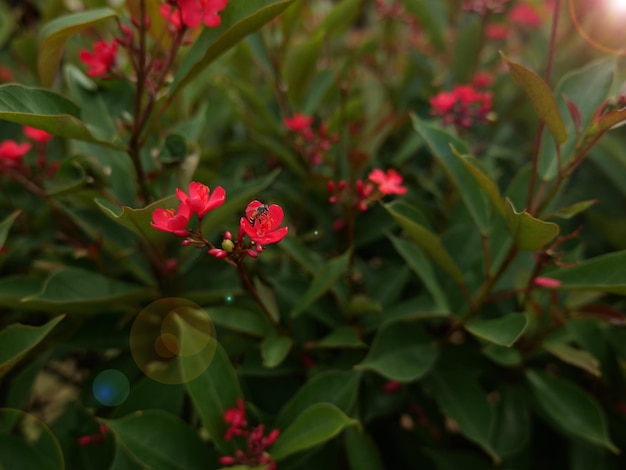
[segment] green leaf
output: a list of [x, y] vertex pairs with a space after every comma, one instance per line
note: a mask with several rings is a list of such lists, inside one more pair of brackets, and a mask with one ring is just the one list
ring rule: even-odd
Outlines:
[[197, 433], [178, 417], [166, 412], [158, 410], [149, 410], [147, 411], [139, 411], [118, 420], [100, 420], [108, 426], [125, 449], [144, 465], [161, 470], [180, 470], [205, 469], [209, 456], [208, 448], [200, 439]]
[[476, 58], [480, 55], [484, 34], [482, 22], [478, 15], [459, 15], [457, 23], [455, 26], [455, 40], [453, 41], [454, 57], [452, 63], [451, 72], [453, 83], [470, 83], [476, 70], [477, 62]]
[[408, 12], [412, 14], [415, 18], [419, 18], [420, 27], [427, 33], [434, 46], [439, 50], [444, 50], [446, 46], [446, 40], [447, 16], [446, 5], [442, 2], [433, 2], [430, 0], [402, 0]]
[[[581, 213], [599, 201], [596, 199], [592, 199], [594, 200], [582, 201], [574, 204], [564, 208], [559, 209], [553, 216], [563, 219], [570, 219]], [[548, 219], [551, 216], [547, 216]]]
[[345, 430], [344, 436], [346, 451], [349, 464], [351, 470], [385, 470], [382, 458], [374, 440], [365, 430], [354, 427], [350, 427]]
[[272, 330], [271, 324], [265, 318], [261, 312], [232, 307], [208, 307], [207, 311], [212, 321], [218, 326], [242, 333], [263, 338], [269, 334]]
[[484, 347], [482, 351], [489, 359], [498, 364], [505, 367], [515, 367], [521, 364], [523, 360], [521, 353], [515, 349], [494, 344], [489, 344]]
[[463, 434], [472, 441], [480, 445], [494, 460], [499, 461], [499, 458], [491, 440], [491, 429], [495, 419], [494, 411], [487, 398], [485, 392], [481, 389], [477, 380], [472, 374], [466, 371], [445, 371], [437, 370], [432, 372], [428, 383], [432, 386], [433, 395], [448, 417], [454, 420]]
[[538, 250], [558, 236], [560, 229], [557, 224], [543, 221], [532, 216], [525, 210], [517, 213], [511, 201], [507, 199], [505, 207], [506, 208], [505, 217], [508, 230], [514, 238], [516, 244], [520, 250], [526, 250], [533, 251]]
[[261, 281], [261, 279], [255, 276], [254, 281], [254, 285], [256, 289], [257, 293], [263, 304], [267, 310], [273, 322], [277, 324], [280, 320], [280, 313], [274, 292], [271, 288]]
[[94, 272], [74, 267], [64, 267], [53, 272], [46, 280], [40, 292], [25, 298], [23, 302], [32, 302], [45, 303], [51, 306], [59, 306], [65, 310], [73, 304], [81, 308], [87, 305], [100, 305], [103, 309], [111, 308], [101, 304], [105, 302], [110, 303], [118, 301], [146, 299], [155, 295], [153, 291], [129, 283], [108, 278]]
[[421, 326], [415, 323], [395, 322], [381, 329], [377, 335], [366, 358], [354, 368], [373, 370], [388, 379], [403, 382], [409, 382], [419, 379], [428, 373], [434, 364], [438, 356], [438, 349], [432, 339], [426, 334]]
[[133, 209], [127, 206], [122, 206], [121, 211], [107, 200], [103, 199], [96, 199], [95, 202], [106, 215], [114, 221], [130, 230], [141, 238], [150, 242], [166, 239], [169, 234], [154, 229], [150, 224], [154, 210], [158, 208], [162, 208], [166, 209], [173, 208], [177, 208], [180, 202], [177, 196], [171, 196], [155, 202], [143, 208], [137, 209]]
[[21, 125], [26, 125], [41, 129], [57, 136], [87, 141], [114, 148], [123, 149], [123, 147], [110, 142], [97, 139], [85, 123], [80, 120], [80, 109], [72, 102], [57, 93], [39, 88], [27, 87], [15, 84], [0, 86], [0, 118]]
[[550, 272], [548, 277], [561, 281], [562, 285], [558, 289], [571, 290], [591, 290], [626, 295], [626, 270], [623, 269], [626, 264], [626, 251], [619, 251], [583, 261], [576, 265], [571, 267], [560, 268]]
[[287, 50], [285, 57], [282, 63], [282, 76], [284, 81], [287, 86], [287, 92], [290, 98], [298, 109], [302, 106], [306, 98], [310, 83], [314, 75], [317, 64], [317, 60], [320, 54], [322, 43], [327, 34], [324, 30], [305, 38], [303, 42], [298, 43], [292, 42]]
[[0, 332], [0, 379], [32, 349], [40, 343], [54, 328], [59, 322], [65, 318], [65, 315], [61, 315], [54, 318], [41, 326], [37, 327], [19, 324], [13, 324], [6, 327]]
[[274, 459], [280, 460], [288, 456], [326, 442], [336, 436], [346, 427], [358, 424], [357, 420], [348, 417], [337, 407], [329, 403], [319, 403], [311, 406], [302, 412], [282, 433], [271, 449], [271, 454]]
[[567, 140], [568, 134], [564, 121], [554, 96], [548, 84], [540, 77], [536, 73], [521, 65], [510, 61], [504, 54], [500, 54], [508, 66], [513, 79], [526, 93], [530, 99], [535, 110], [538, 115], [540, 120], [544, 122], [558, 144], [562, 144]]
[[500, 215], [504, 216], [505, 212], [505, 208], [501, 194], [494, 180], [490, 177], [481, 169], [478, 161], [473, 157], [466, 155], [461, 155], [456, 152], [453, 153], [460, 159], [463, 164], [472, 175], [480, 187], [483, 192], [488, 198]]
[[298, 415], [310, 406], [323, 402], [331, 403], [346, 413], [357, 397], [361, 374], [359, 372], [350, 370], [346, 371], [332, 370], [318, 374], [303, 385], [283, 407], [276, 421], [276, 426], [281, 429], [285, 429], [289, 424], [293, 422]]
[[118, 16], [114, 10], [107, 8], [101, 8], [67, 15], [57, 18], [44, 26], [41, 30], [40, 35], [40, 42], [37, 65], [41, 84], [45, 87], [50, 87], [54, 80], [61, 58], [66, 41], [73, 35], [104, 20]]
[[496, 407], [495, 423], [491, 433], [494, 446], [499, 456], [506, 456], [513, 455], [523, 450], [528, 444], [530, 440], [530, 435], [531, 419], [525, 389], [506, 386], [499, 392], [499, 400]]
[[21, 213], [21, 210], [16, 210], [0, 222], [0, 248], [2, 248], [6, 241], [10, 228]]
[[605, 132], [610, 129], [615, 125], [623, 123], [626, 119], [626, 110], [617, 110], [609, 113], [603, 116], [596, 122], [592, 124], [587, 134], [587, 136], [591, 137], [601, 133]]
[[237, 398], [244, 398], [238, 381], [236, 372], [232, 366], [228, 357], [221, 345], [217, 344], [215, 355], [211, 363], [204, 373], [195, 379], [186, 383], [187, 389], [194, 405], [202, 420], [203, 426], [219, 450], [223, 452], [228, 449], [223, 439], [227, 428], [223, 418], [226, 409], [236, 407]]
[[316, 348], [326, 348], [330, 349], [335, 348], [362, 348], [367, 346], [361, 339], [356, 329], [349, 326], [344, 326], [336, 329], [316, 343]]
[[459, 193], [464, 204], [482, 234], [488, 231], [490, 224], [490, 213], [486, 198], [480, 185], [464, 163], [462, 158], [457, 154], [457, 150], [463, 153], [467, 152], [465, 145], [449, 133], [436, 127], [425, 123], [419, 120], [416, 115], [412, 115], [413, 126], [427, 144], [432, 154], [441, 165]]
[[291, 313], [291, 317], [294, 318], [301, 314], [326, 292], [334, 286], [338, 279], [345, 275], [348, 271], [351, 252], [349, 251], [341, 255], [334, 258], [327, 262], [318, 269], [314, 276], [308, 289], [299, 302], [296, 303]]
[[402, 202], [397, 201], [383, 206], [390, 214], [393, 218], [408, 234], [411, 239], [418, 244], [423, 251], [428, 254], [435, 263], [455, 280], [458, 284], [463, 284], [463, 273], [442, 245], [439, 237], [426, 228], [422, 216], [416, 210]]
[[[581, 129], [587, 129], [598, 107], [602, 105], [608, 97], [614, 77], [615, 57], [601, 59], [593, 62], [580, 69], [572, 71], [564, 75], [556, 87], [555, 94], [559, 101], [560, 113], [564, 116], [569, 134], [567, 141], [561, 148], [562, 164], [567, 164], [570, 158], [574, 156], [577, 143], [576, 126], [569, 113], [565, 98], [571, 100], [577, 108], [581, 117]], [[557, 176], [558, 165], [553, 141], [545, 136], [542, 140], [539, 157], [538, 173], [544, 181], [549, 181]]]
[[590, 443], [601, 446], [615, 453], [619, 452], [618, 448], [612, 443], [608, 435], [606, 420], [602, 409], [591, 395], [576, 385], [564, 379], [555, 377], [537, 371], [527, 370], [526, 376], [531, 386], [533, 393], [544, 412], [568, 432]]
[[199, 37], [185, 56], [170, 88], [170, 94], [174, 95], [221, 55], [251, 33], [257, 30], [277, 16], [294, 1], [292, 0], [258, 0], [254, 2], [231, 2], [221, 14], [222, 22], [218, 28], [205, 28]]
[[549, 341], [542, 344], [543, 349], [564, 362], [584, 370], [597, 377], [601, 375], [599, 360], [585, 350], [578, 349], [561, 342]]
[[268, 368], [273, 368], [281, 364], [282, 362], [287, 356], [293, 344], [292, 340], [286, 336], [270, 335], [261, 343], [261, 352], [263, 360], [263, 365]]
[[484, 320], [472, 320], [465, 325], [465, 329], [475, 336], [486, 340], [498, 345], [509, 347], [513, 345], [522, 334], [527, 326], [527, 319], [525, 314], [521, 313], [512, 313], [496, 319]]

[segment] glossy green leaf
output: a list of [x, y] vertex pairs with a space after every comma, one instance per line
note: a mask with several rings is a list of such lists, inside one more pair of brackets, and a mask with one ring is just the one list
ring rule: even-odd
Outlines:
[[422, 250], [429, 255], [434, 262], [454, 279], [458, 283], [463, 284], [463, 275], [460, 269], [443, 246], [439, 237], [428, 229], [423, 222], [423, 217], [416, 210], [404, 203], [400, 202], [393, 202], [384, 206], [397, 223], [404, 229], [412, 240], [419, 245]]
[[40, 43], [38, 55], [38, 71], [41, 84], [45, 87], [50, 87], [52, 84], [56, 75], [66, 41], [72, 36], [87, 28], [91, 27], [104, 20], [118, 16], [116, 12], [109, 8], [100, 8], [62, 16], [53, 20], [42, 28], [40, 34]]
[[276, 426], [280, 429], [284, 429], [295, 420], [298, 415], [306, 409], [314, 404], [324, 402], [331, 403], [346, 413], [357, 397], [361, 374], [359, 372], [350, 370], [346, 371], [332, 370], [318, 374], [305, 383], [283, 407], [276, 421]]
[[426, 335], [422, 327], [416, 323], [395, 322], [381, 329], [377, 335], [366, 358], [355, 368], [372, 370], [388, 379], [403, 382], [409, 382], [419, 379], [428, 373], [434, 364], [438, 356], [438, 348], [430, 337]]
[[316, 348], [325, 348], [329, 349], [338, 348], [362, 348], [367, 346], [360, 337], [359, 334], [355, 328], [348, 326], [343, 326], [333, 331], [329, 334], [321, 339], [316, 344]]
[[0, 248], [2, 248], [6, 241], [10, 228], [21, 213], [21, 210], [16, 210], [6, 217], [0, 222]]
[[0, 332], [0, 378], [3, 376], [29, 352], [33, 348], [39, 344], [54, 328], [66, 315], [59, 315], [40, 327], [18, 324], [13, 324], [6, 327]]
[[511, 76], [516, 83], [523, 89], [530, 99], [535, 110], [538, 115], [540, 120], [544, 122], [558, 144], [562, 144], [567, 140], [568, 134], [564, 121], [554, 96], [548, 84], [534, 72], [527, 68], [508, 59], [502, 54], [503, 58], [508, 65]]
[[83, 306], [89, 304], [93, 305], [116, 301], [145, 299], [153, 296], [155, 293], [140, 286], [105, 277], [95, 272], [73, 267], [64, 267], [53, 272], [47, 279], [40, 292], [24, 299], [24, 302], [32, 302], [45, 303], [51, 306], [57, 305], [65, 309], [72, 304]]
[[243, 394], [235, 371], [224, 349], [218, 343], [214, 358], [204, 373], [194, 380], [187, 382], [186, 386], [195, 408], [201, 417], [203, 426], [219, 450], [224, 451], [228, 448], [223, 440], [227, 427], [223, 419], [226, 409], [236, 407], [237, 398], [243, 398]]
[[271, 318], [274, 323], [279, 323], [280, 319], [280, 313], [274, 292], [269, 286], [264, 283], [257, 277], [254, 280], [254, 285], [256, 289], [257, 293], [263, 304], [267, 310]]
[[472, 175], [480, 187], [483, 192], [491, 202], [498, 213], [504, 216], [505, 210], [504, 201], [496, 184], [493, 179], [489, 176], [481, 169], [478, 161], [473, 157], [466, 155], [461, 155], [455, 152], [455, 153], [462, 163]]
[[108, 425], [118, 441], [130, 454], [144, 465], [162, 470], [179, 470], [206, 469], [206, 463], [209, 458], [208, 448], [200, 439], [197, 433], [178, 417], [166, 412], [157, 410], [149, 410], [136, 412], [121, 419], [113, 420], [100, 420]]
[[287, 94], [298, 109], [302, 106], [307, 95], [308, 88], [316, 70], [317, 62], [326, 33], [325, 31], [319, 31], [318, 33], [306, 38], [303, 42], [291, 44], [286, 53], [282, 66], [282, 77], [287, 87]]
[[382, 458], [374, 440], [365, 430], [354, 427], [350, 427], [345, 430], [344, 435], [345, 445], [349, 466], [351, 470], [384, 470], [385, 468]]
[[277, 16], [291, 4], [294, 0], [260, 0], [253, 2], [231, 2], [221, 14], [222, 22], [218, 28], [205, 28], [184, 58], [171, 86], [170, 93], [174, 95], [221, 55], [251, 33], [257, 30]]
[[563, 267], [550, 272], [548, 277], [561, 281], [562, 285], [558, 288], [566, 290], [591, 290], [626, 295], [626, 271], [624, 268], [626, 261], [626, 251], [619, 251], [582, 261], [576, 265], [571, 267]]
[[505, 217], [508, 230], [514, 238], [516, 244], [520, 250], [526, 250], [533, 251], [538, 250], [558, 236], [560, 229], [557, 224], [543, 221], [532, 216], [525, 210], [521, 212], [516, 211], [511, 201], [507, 199], [505, 207], [506, 207]]
[[490, 209], [482, 188], [456, 152], [467, 153], [465, 145], [449, 133], [437, 127], [423, 122], [414, 115], [412, 117], [413, 126], [426, 143], [434, 157], [439, 162], [459, 193], [464, 204], [482, 234], [486, 233], [490, 225]]
[[[554, 95], [558, 98], [561, 115], [564, 116], [569, 135], [567, 141], [562, 147], [562, 164], [567, 164], [574, 155], [577, 142], [575, 130], [576, 126], [568, 112], [565, 97], [574, 103], [580, 115], [582, 129], [586, 129], [598, 107], [602, 105], [608, 97], [614, 77], [615, 57], [608, 57], [593, 62], [577, 70], [572, 71], [564, 75], [557, 85]], [[556, 177], [558, 168], [558, 161], [555, 153], [554, 142], [547, 136], [543, 137], [539, 155], [538, 173], [544, 181], [550, 181]]]
[[304, 410], [281, 434], [270, 450], [273, 458], [279, 460], [293, 454], [321, 444], [331, 439], [337, 435], [346, 427], [356, 425], [358, 421], [347, 416], [337, 407], [329, 403], [317, 403]]
[[409, 321], [433, 319], [441, 319], [449, 316], [451, 313], [449, 309], [444, 309], [437, 305], [427, 296], [423, 296], [415, 297], [384, 309], [383, 324], [385, 325], [394, 323], [400, 321]]
[[585, 350], [575, 348], [565, 343], [553, 341], [549, 341], [542, 344], [543, 349], [564, 362], [584, 370], [597, 377], [601, 375], [599, 360]]
[[505, 367], [514, 367], [518, 366], [522, 363], [523, 359], [521, 354], [518, 350], [511, 348], [497, 345], [492, 343], [485, 346], [482, 351], [489, 359], [498, 364]]
[[327, 262], [317, 270], [306, 293], [302, 297], [294, 306], [290, 316], [293, 318], [301, 314], [326, 292], [332, 288], [339, 279], [347, 274], [349, 267], [349, 263], [351, 252], [349, 251], [341, 255], [334, 258]]
[[273, 330], [268, 320], [263, 316], [261, 312], [232, 307], [208, 307], [207, 311], [212, 321], [218, 326], [242, 333], [258, 337], [265, 337]]
[[567, 207], [562, 208], [553, 214], [556, 217], [563, 219], [570, 219], [583, 212], [598, 202], [597, 198], [592, 200], [583, 201], [573, 204]]
[[21, 125], [26, 125], [44, 130], [57, 136], [97, 143], [104, 146], [123, 149], [124, 147], [108, 141], [99, 140], [94, 135], [98, 133], [91, 130], [80, 118], [80, 108], [75, 104], [57, 93], [39, 88], [27, 87], [15, 84], [0, 86], [0, 119], [12, 122]]
[[465, 329], [475, 336], [486, 340], [498, 345], [509, 347], [513, 345], [522, 334], [527, 326], [527, 319], [525, 314], [521, 313], [513, 313], [495, 319], [485, 320], [472, 320], [465, 325]]
[[272, 368], [280, 365], [287, 356], [293, 344], [291, 338], [284, 336], [280, 336], [272, 334], [265, 338], [261, 345], [261, 352], [263, 360], [263, 365], [268, 368]]
[[475, 376], [467, 371], [449, 371], [437, 370], [431, 373], [428, 383], [432, 387], [435, 398], [447, 416], [456, 422], [460, 430], [467, 438], [481, 446], [497, 462], [499, 458], [491, 438], [491, 431], [495, 418], [494, 410], [488, 400], [486, 394], [481, 388]]
[[504, 456], [513, 455], [523, 450], [530, 443], [531, 427], [531, 418], [525, 389], [509, 386], [505, 386], [500, 392], [495, 414], [495, 422], [492, 431], [492, 442], [499, 456]]
[[110, 218], [121, 225], [125, 227], [143, 239], [152, 242], [165, 239], [168, 234], [154, 229], [150, 224], [154, 210], [158, 208], [162, 208], [166, 209], [173, 208], [177, 208], [180, 202], [176, 196], [171, 196], [155, 202], [143, 208], [135, 209], [125, 206], [120, 209], [108, 201], [103, 199], [96, 199], [95, 201], [99, 208]]
[[534, 395], [544, 412], [548, 415], [568, 432], [590, 443], [601, 446], [615, 453], [620, 452], [610, 439], [608, 432], [605, 416], [602, 409], [591, 395], [570, 381], [532, 370], [527, 370], [526, 376], [531, 386]]

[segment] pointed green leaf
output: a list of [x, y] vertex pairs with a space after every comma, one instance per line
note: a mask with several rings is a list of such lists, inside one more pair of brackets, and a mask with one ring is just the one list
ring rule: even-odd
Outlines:
[[21, 210], [16, 210], [0, 222], [0, 248], [2, 248], [6, 241], [10, 228], [21, 213]]
[[201, 418], [203, 426], [219, 450], [224, 451], [228, 449], [223, 439], [228, 425], [222, 420], [226, 409], [236, 407], [237, 398], [243, 398], [243, 394], [235, 371], [231, 364], [227, 354], [218, 343], [215, 355], [211, 363], [204, 373], [195, 379], [186, 383], [186, 386], [194, 406]]
[[42, 28], [40, 34], [40, 43], [38, 55], [38, 72], [42, 86], [47, 87], [51, 86], [56, 75], [66, 41], [75, 34], [104, 20], [118, 16], [116, 12], [109, 8], [100, 8], [63, 16], [55, 19]]
[[361, 374], [359, 372], [350, 370], [344, 371], [333, 370], [320, 373], [305, 383], [282, 408], [276, 422], [276, 426], [280, 429], [285, 429], [303, 411], [314, 404], [323, 402], [331, 403], [340, 409], [345, 412], [351, 407], [357, 397]]
[[344, 326], [336, 329], [316, 343], [316, 348], [326, 348], [330, 349], [335, 348], [362, 348], [367, 346], [361, 339], [356, 329], [349, 326]]
[[590, 207], [598, 202], [597, 198], [592, 200], [582, 201], [574, 204], [564, 208], [559, 209], [556, 213], [552, 214], [556, 217], [563, 219], [570, 219], [583, 212]]
[[472, 320], [465, 325], [465, 329], [474, 335], [498, 345], [509, 347], [513, 345], [522, 334], [527, 326], [527, 319], [525, 314], [521, 313], [513, 313], [496, 319], [484, 320]]
[[104, 308], [103, 302], [109, 302], [128, 300], [136, 300], [150, 298], [156, 294], [149, 289], [115, 279], [111, 279], [94, 272], [74, 267], [64, 267], [53, 272], [45, 282], [40, 292], [24, 299], [24, 302], [30, 302], [45, 303], [51, 306], [59, 306], [66, 310], [73, 304], [82, 309], [86, 305], [99, 305]]
[[435, 158], [443, 168], [459, 193], [464, 204], [481, 233], [486, 233], [489, 227], [490, 213], [484, 193], [477, 181], [453, 149], [463, 153], [467, 152], [465, 145], [450, 133], [432, 125], [420, 121], [416, 115], [412, 115], [413, 126], [424, 140]]
[[358, 424], [357, 420], [348, 417], [337, 407], [329, 403], [318, 403], [304, 410], [281, 434], [270, 450], [273, 458], [279, 460], [293, 454], [321, 444], [331, 439], [337, 435], [346, 427]]
[[4, 328], [0, 333], [0, 379], [33, 348], [41, 342], [54, 328], [59, 322], [65, 318], [65, 315], [61, 315], [54, 318], [43, 325], [38, 327], [19, 324], [12, 324]]
[[530, 99], [535, 110], [538, 115], [540, 120], [544, 122], [558, 144], [562, 144], [567, 140], [568, 134], [564, 121], [554, 96], [548, 84], [534, 72], [521, 65], [511, 61], [502, 54], [501, 55], [508, 66], [513, 79], [526, 93]]
[[590, 443], [601, 446], [615, 453], [620, 451], [609, 439], [605, 416], [601, 408], [593, 397], [581, 388], [568, 380], [551, 376], [537, 371], [527, 370], [526, 375], [538, 403], [545, 413], [570, 433]]
[[432, 296], [436, 304], [445, 310], [449, 309], [447, 300], [445, 295], [437, 280], [436, 275], [430, 262], [426, 257], [422, 249], [418, 246], [407, 241], [390, 235], [389, 238], [397, 252], [401, 255], [409, 267], [418, 276]]
[[436, 399], [448, 417], [454, 420], [463, 434], [472, 441], [478, 444], [495, 460], [500, 460], [491, 440], [491, 431], [495, 418], [494, 411], [487, 398], [486, 394], [481, 388], [475, 376], [467, 371], [448, 371], [436, 370], [431, 373], [428, 383], [432, 388]]
[[225, 52], [251, 33], [259, 29], [281, 13], [291, 4], [294, 0], [258, 0], [254, 2], [231, 2], [221, 14], [222, 21], [218, 28], [205, 28], [184, 58], [171, 86], [170, 90], [171, 96], [176, 93]]
[[242, 333], [264, 338], [272, 331], [271, 323], [263, 316], [261, 312], [231, 307], [209, 307], [207, 311], [212, 321], [218, 326]]
[[585, 350], [576, 348], [564, 343], [553, 341], [548, 341], [543, 344], [543, 349], [564, 362], [584, 370], [597, 377], [601, 375], [599, 360]]
[[359, 429], [355, 427], [350, 427], [345, 430], [344, 436], [346, 451], [349, 464], [351, 470], [384, 470], [385, 468], [381, 455], [373, 438], [363, 429]]
[[432, 339], [427, 335], [419, 324], [411, 323], [395, 322], [381, 329], [376, 337], [366, 358], [354, 368], [372, 370], [388, 379], [403, 382], [409, 382], [419, 379], [428, 373], [434, 364], [438, 356], [438, 350]]
[[514, 367], [520, 365], [523, 360], [521, 353], [516, 349], [489, 343], [481, 350], [489, 359], [498, 364], [505, 367]]
[[532, 216], [525, 210], [517, 213], [511, 201], [506, 199], [506, 210], [505, 217], [508, 230], [514, 238], [516, 244], [520, 250], [526, 250], [533, 251], [538, 250], [558, 236], [560, 229], [557, 224], [543, 221]]
[[566, 290], [591, 290], [626, 295], [626, 271], [623, 266], [626, 266], [626, 251], [619, 251], [583, 261], [576, 265], [571, 267], [560, 268], [550, 272], [548, 277], [561, 281], [562, 285], [558, 288]]
[[436, 264], [453, 278], [459, 284], [463, 284], [463, 273], [443, 246], [439, 237], [428, 229], [423, 222], [423, 217], [416, 210], [402, 202], [394, 202], [383, 206], [400, 226], [406, 231], [410, 238], [420, 246], [425, 253], [427, 253]]
[[492, 432], [492, 440], [498, 455], [503, 456], [513, 455], [521, 451], [529, 444], [531, 431], [531, 419], [526, 390], [519, 387], [506, 386], [499, 392], [499, 400], [496, 406], [495, 422]]
[[254, 277], [254, 285], [259, 296], [274, 323], [278, 323], [280, 320], [280, 314], [274, 291], [257, 277]]
[[293, 344], [292, 340], [286, 336], [270, 335], [264, 339], [264, 340], [261, 344], [261, 352], [263, 360], [263, 365], [268, 368], [272, 368], [280, 365], [287, 356]]
[[619, 110], [608, 113], [600, 118], [598, 122], [592, 124], [587, 134], [589, 137], [597, 135], [598, 133], [602, 133], [610, 129], [614, 126], [624, 123], [626, 120], [626, 110]]
[[351, 252], [349, 251], [341, 255], [332, 259], [323, 265], [315, 274], [308, 289], [304, 295], [294, 307], [291, 313], [293, 319], [302, 313], [327, 291], [332, 288], [338, 279], [345, 275], [348, 271]]
[[456, 152], [454, 152], [472, 175], [484, 193], [489, 199], [497, 211], [504, 217], [505, 209], [503, 199], [497, 186], [493, 179], [486, 174], [480, 167], [479, 162], [473, 157], [466, 155], [461, 155]]
[[162, 470], [181, 470], [206, 469], [206, 463], [209, 459], [209, 449], [200, 439], [197, 433], [178, 417], [166, 412], [158, 410], [149, 410], [136, 412], [121, 419], [113, 420], [102, 420], [111, 430], [120, 444], [135, 458], [144, 465]]

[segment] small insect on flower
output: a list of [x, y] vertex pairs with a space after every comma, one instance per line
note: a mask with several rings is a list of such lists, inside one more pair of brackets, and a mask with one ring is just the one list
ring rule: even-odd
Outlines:
[[269, 205], [264, 204], [255, 208], [253, 212], [248, 215], [248, 219], [251, 226], [254, 226], [257, 219], [261, 221], [261, 223], [268, 217], [269, 209]]

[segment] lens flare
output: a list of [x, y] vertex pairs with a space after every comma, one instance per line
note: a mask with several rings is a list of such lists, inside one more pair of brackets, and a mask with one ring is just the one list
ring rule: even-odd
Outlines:
[[623, 25], [626, 21], [626, 0], [602, 0], [591, 2], [587, 0], [568, 0], [570, 17], [579, 34], [587, 43], [604, 52], [617, 55], [626, 55], [626, 29]]
[[94, 379], [92, 389], [94, 396], [99, 403], [106, 406], [113, 407], [122, 403], [127, 399], [130, 392], [130, 386], [128, 378], [120, 371], [112, 369], [101, 371]]

